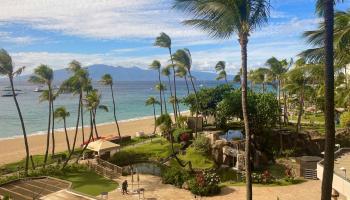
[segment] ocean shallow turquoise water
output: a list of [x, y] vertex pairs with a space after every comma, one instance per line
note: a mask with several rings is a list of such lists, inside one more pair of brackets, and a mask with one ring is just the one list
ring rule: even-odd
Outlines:
[[[118, 120], [125, 120], [143, 117], [153, 115], [153, 108], [145, 106], [145, 100], [150, 96], [158, 97], [158, 94], [154, 87], [155, 82], [150, 81], [134, 82], [116, 82], [115, 86]], [[32, 91], [38, 86], [23, 82], [15, 82], [16, 89], [22, 90], [18, 97], [19, 102], [23, 115], [27, 133], [33, 134], [44, 133], [44, 131], [47, 127], [48, 115], [48, 102], [39, 102], [39, 93]], [[7, 138], [21, 135], [20, 123], [13, 99], [12, 97], [0, 97], [0, 138]], [[67, 127], [73, 127], [75, 123], [77, 112], [77, 107], [78, 97], [70, 94], [61, 94], [54, 103], [56, 107], [61, 106], [65, 106], [70, 113], [70, 117], [67, 120]], [[112, 102], [110, 88], [102, 86], [95, 82], [93, 86], [100, 90], [102, 94], [102, 103], [112, 109]], [[113, 121], [113, 111], [107, 112], [101, 110], [97, 112], [97, 123], [107, 123]], [[185, 82], [178, 80], [177, 85], [178, 96], [182, 97], [187, 94]], [[220, 83], [216, 81], [209, 81], [199, 82], [198, 80], [197, 87], [214, 87]], [[0, 90], [5, 88], [9, 83], [4, 80], [0, 80]], [[58, 129], [63, 127], [63, 123], [57, 120], [54, 127]], [[88, 119], [88, 113], [84, 113], [84, 117], [87, 122]], [[185, 106], [181, 105], [181, 110], [188, 110]], [[169, 103], [168, 107], [169, 113], [171, 110], [171, 106]], [[7, 92], [0, 91], [0, 95]], [[166, 91], [167, 96], [170, 96], [168, 91]], [[158, 108], [157, 112], [160, 112]]]

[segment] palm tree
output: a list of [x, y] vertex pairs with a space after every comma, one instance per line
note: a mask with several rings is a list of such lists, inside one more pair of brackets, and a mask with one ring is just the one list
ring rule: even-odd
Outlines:
[[2, 49], [0, 49], [0, 75], [7, 76], [9, 79], [11, 87], [13, 97], [16, 107], [20, 120], [25, 147], [26, 154], [25, 169], [25, 173], [26, 177], [28, 175], [29, 157], [29, 148], [26, 131], [23, 118], [16, 95], [13, 79], [17, 76], [21, 74], [25, 67], [22, 67], [16, 70], [15, 70], [13, 62], [11, 57], [6, 50]]
[[226, 67], [226, 63], [224, 61], [220, 61], [216, 64], [215, 69], [218, 73], [219, 73], [217, 78], [215, 79], [220, 80], [224, 79], [227, 85], [228, 81], [227, 80], [227, 74], [225, 69]]
[[67, 146], [68, 151], [70, 154], [71, 150], [70, 145], [69, 138], [66, 127], [66, 118], [70, 116], [70, 114], [66, 109], [66, 108], [62, 106], [57, 108], [56, 109], [54, 112], [54, 118], [59, 119], [63, 121], [65, 134]]
[[155, 97], [150, 97], [146, 100], [145, 105], [148, 106], [152, 105], [153, 107], [154, 123], [154, 129], [153, 134], [155, 134], [156, 130], [156, 119], [157, 121], [156, 114], [155, 105], [160, 103], [159, 102]]
[[76, 143], [78, 130], [79, 126], [81, 111], [82, 107], [83, 91], [89, 86], [91, 82], [89, 78], [89, 75], [87, 71], [81, 67], [81, 64], [77, 61], [73, 60], [69, 65], [69, 66], [68, 70], [72, 72], [73, 74], [72, 76], [63, 82], [60, 88], [60, 92], [65, 93], [71, 93], [79, 95], [78, 102], [77, 119], [75, 128], [75, 132], [72, 146], [71, 151], [68, 156], [62, 168], [65, 168], [74, 152]]
[[334, 35], [334, 0], [318, 0], [317, 5], [318, 11], [320, 15], [323, 15], [324, 19], [325, 28], [324, 41], [324, 47], [325, 63], [324, 67], [325, 77], [325, 136], [326, 140], [325, 143], [324, 168], [322, 183], [321, 200], [327, 200], [331, 199], [332, 195], [333, 172], [334, 168], [334, 156], [335, 134], [334, 109], [334, 51], [333, 47]]
[[[161, 74], [169, 78], [168, 79], [168, 80], [170, 92], [170, 97], [173, 97], [172, 89], [171, 85], [171, 81], [170, 77], [171, 73], [170, 71], [170, 67], [165, 67], [164, 69], [163, 67]], [[176, 102], [173, 102], [172, 104], [174, 115], [175, 115], [177, 109], [175, 108], [176, 106]]]
[[246, 169], [247, 199], [252, 200], [252, 194], [251, 161], [251, 140], [249, 122], [247, 108], [247, 49], [248, 39], [251, 33], [252, 32], [263, 24], [267, 22], [269, 16], [270, 2], [269, 0], [232, 0], [228, 1], [224, 0], [206, 0], [202, 1], [194, 0], [174, 0], [174, 8], [181, 9], [195, 17], [193, 18], [195, 19], [187, 20], [184, 23], [201, 29], [209, 33], [209, 35], [215, 38], [230, 38], [236, 33], [238, 37], [241, 48], [242, 72], [242, 79], [241, 83], [242, 91], [242, 106], [246, 137], [245, 153], [246, 165]]
[[159, 91], [160, 93], [160, 99], [162, 99], [161, 102], [163, 102], [164, 107], [165, 111], [165, 113], [168, 113], [167, 108], [167, 106], [165, 98], [165, 92], [163, 92], [167, 89], [165, 85], [161, 83], [160, 84], [156, 84], [155, 87], [155, 89]]
[[196, 111], [195, 130], [195, 135], [197, 138], [198, 127], [197, 129], [198, 119], [198, 111], [199, 105], [197, 95], [197, 91], [194, 83], [192, 74], [191, 73], [192, 63], [192, 59], [190, 51], [187, 49], [181, 49], [179, 50], [178, 50], [172, 55], [175, 65], [181, 68], [185, 68], [189, 74], [190, 79], [193, 89], [195, 95], [196, 105]]
[[[47, 95], [49, 106], [48, 126], [47, 133], [46, 146], [44, 162], [44, 167], [46, 166], [47, 162], [49, 148], [50, 140], [50, 134], [51, 122], [52, 110], [52, 88], [53, 74], [53, 70], [49, 67], [46, 65], [41, 65], [34, 69], [34, 75], [30, 76], [28, 81], [37, 84], [46, 84], [48, 88], [47, 92], [48, 94]], [[53, 143], [53, 150], [54, 148], [54, 141]]]
[[[281, 104], [281, 91], [283, 79], [283, 75], [287, 72], [289, 67], [288, 63], [286, 59], [280, 60], [274, 57], [272, 57], [266, 61], [266, 65], [269, 67], [273, 77], [274, 81], [278, 82], [277, 83], [277, 94], [278, 98], [279, 108], [280, 110]], [[284, 117], [285, 123], [288, 116], [287, 114], [286, 103], [284, 103]], [[286, 94], [283, 94], [284, 100], [286, 100], [285, 95]]]
[[[156, 39], [154, 45], [162, 48], [166, 48], [168, 49], [171, 62], [171, 66], [173, 70], [173, 78], [174, 92], [174, 96], [176, 100], [177, 98], [176, 79], [176, 72], [174, 62], [172, 56], [172, 46], [171, 48], [172, 42], [170, 36], [169, 37], [166, 33], [162, 32]], [[177, 107], [176, 105], [175, 107], [175, 111], [174, 115], [175, 123], [177, 120], [177, 116], [178, 114], [176, 109]], [[177, 105], [177, 101], [176, 104]]]
[[111, 90], [113, 104], [113, 108], [115, 123], [116, 124], [119, 138], [121, 139], [120, 129], [119, 126], [116, 115], [116, 105], [114, 96], [113, 83], [113, 79], [111, 75], [110, 74], [106, 74], [104, 75], [103, 75], [100, 82], [104, 85], [109, 86]]
[[97, 109], [101, 109], [107, 112], [108, 112], [108, 107], [100, 104], [101, 100], [101, 95], [97, 90], [93, 90], [87, 94], [85, 98], [86, 106], [92, 113], [92, 119], [95, 132], [96, 136], [96, 138], [99, 138], [98, 129], [97, 131], [96, 117]]
[[305, 94], [310, 93], [310, 92], [313, 88], [308, 83], [310, 82], [311, 76], [309, 69], [310, 71], [311, 64], [306, 64], [304, 59], [300, 59], [295, 62], [295, 67], [288, 72], [286, 84], [284, 88], [287, 91], [291, 94], [297, 95], [298, 99], [299, 109], [297, 122], [296, 131], [298, 134], [301, 128], [301, 121], [302, 115], [304, 111]]
[[[55, 129], [54, 112], [54, 102], [58, 96], [59, 95], [58, 92], [54, 93], [56, 92], [52, 91], [51, 98], [51, 103], [52, 123], [51, 129], [52, 147], [52, 154], [50, 155], [54, 156], [55, 152], [55, 132], [54, 134]], [[40, 102], [47, 101], [49, 102], [50, 100], [50, 94], [49, 90], [44, 90], [39, 97], [39, 100]]]
[[[154, 60], [150, 66], [150, 69], [157, 70], [158, 74], [158, 79], [159, 83], [157, 84], [162, 84], [161, 79], [161, 65], [159, 61], [158, 60]], [[162, 92], [160, 89], [159, 91], [160, 104], [161, 110], [161, 114], [163, 114], [163, 105]]]
[[185, 80], [187, 91], [187, 95], [191, 94], [190, 93], [188, 82], [187, 77], [187, 72], [186, 68], [180, 67], [178, 67], [176, 71], [176, 76], [181, 77], [179, 78], [184, 78]]

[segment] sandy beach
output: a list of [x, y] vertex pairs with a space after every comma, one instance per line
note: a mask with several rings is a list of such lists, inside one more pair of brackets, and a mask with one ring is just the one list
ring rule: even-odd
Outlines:
[[[5, 139], [0, 140], [0, 150], [1, 154], [0, 158], [0, 165], [18, 161], [24, 158], [25, 152], [24, 142], [22, 136], [17, 138]], [[145, 118], [126, 121], [123, 121], [119, 123], [122, 136], [126, 135], [135, 136], [136, 132], [141, 131], [148, 133], [152, 133], [154, 126], [154, 118], [151, 116]], [[44, 154], [45, 149], [46, 145], [46, 134], [30, 135], [28, 138], [29, 146], [31, 155], [40, 155]], [[97, 128], [100, 136], [117, 136], [117, 131], [116, 126], [113, 122], [109, 124], [100, 124]], [[56, 148], [56, 152], [64, 151], [68, 149], [67, 148], [64, 131], [59, 130], [55, 132]], [[82, 145], [82, 133], [80, 128], [78, 132], [77, 143], [76, 147]], [[69, 129], [68, 132], [70, 138], [71, 144], [74, 138], [75, 130], [73, 129]], [[90, 129], [85, 127], [84, 130], [85, 134], [85, 138], [87, 138], [89, 134]]]

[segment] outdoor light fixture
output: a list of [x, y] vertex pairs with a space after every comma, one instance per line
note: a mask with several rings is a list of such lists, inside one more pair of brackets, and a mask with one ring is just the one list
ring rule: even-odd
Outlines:
[[345, 176], [345, 180], [347, 178], [346, 175], [346, 170], [347, 172], [346, 168], [343, 167], [339, 168], [339, 169], [344, 172]]

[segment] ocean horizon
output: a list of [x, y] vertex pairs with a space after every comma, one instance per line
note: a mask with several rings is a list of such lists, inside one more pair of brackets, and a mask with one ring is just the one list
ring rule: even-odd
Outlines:
[[[117, 109], [117, 117], [119, 122], [135, 120], [152, 117], [153, 115], [153, 106], [145, 106], [145, 101], [149, 96], [153, 96], [159, 98], [158, 93], [154, 88], [156, 81], [116, 81], [114, 87]], [[39, 102], [40, 93], [33, 91], [39, 86], [23, 81], [16, 81], [15, 88], [19, 90], [18, 99], [23, 116], [26, 129], [28, 135], [35, 135], [46, 134], [48, 119], [48, 102]], [[22, 136], [22, 131], [17, 111], [12, 97], [0, 97], [0, 125], [0, 139], [18, 138]], [[110, 88], [101, 85], [97, 82], [93, 82], [94, 87], [100, 91], [102, 95], [101, 104], [108, 106], [109, 112], [97, 110], [96, 122], [100, 125], [114, 123], [113, 113], [112, 111], [113, 107]], [[71, 94], [61, 94], [54, 103], [54, 107], [65, 106], [70, 113], [70, 117], [67, 118], [67, 128], [71, 129], [75, 128], [76, 119], [77, 113], [78, 97]], [[187, 89], [184, 81], [177, 81], [177, 94], [180, 99], [187, 95]], [[218, 81], [196, 81], [197, 88], [204, 87], [214, 87], [222, 83]], [[55, 130], [63, 130], [63, 122], [55, 119]], [[89, 116], [87, 112], [84, 112], [84, 127], [89, 125]], [[0, 80], [0, 90], [8, 86], [7, 80]], [[188, 111], [187, 107], [181, 104], [180, 111]], [[169, 113], [172, 113], [172, 106], [168, 103], [167, 105]], [[167, 99], [171, 95], [168, 89], [165, 93]], [[160, 115], [160, 109], [157, 105], [156, 114]], [[0, 91], [1, 95], [6, 92]], [[59, 83], [54, 84], [59, 86]]]

